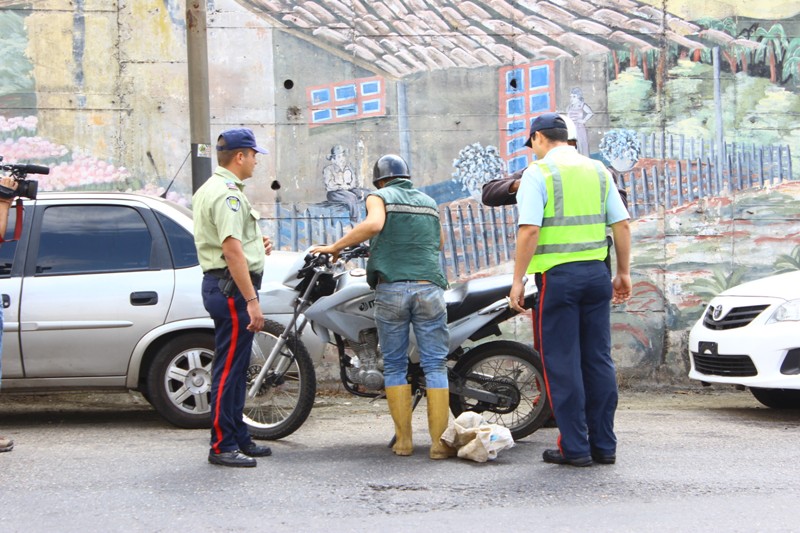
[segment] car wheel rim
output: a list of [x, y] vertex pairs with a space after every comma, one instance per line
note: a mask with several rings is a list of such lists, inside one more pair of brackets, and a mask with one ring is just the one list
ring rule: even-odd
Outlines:
[[214, 352], [206, 349], [194, 348], [179, 353], [169, 364], [165, 377], [164, 385], [168, 396], [175, 407], [184, 412], [194, 414], [203, 414], [209, 412], [209, 395], [211, 387], [211, 369]]

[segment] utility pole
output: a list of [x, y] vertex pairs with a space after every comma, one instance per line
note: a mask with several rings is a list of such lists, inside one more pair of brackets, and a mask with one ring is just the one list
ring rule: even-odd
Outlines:
[[211, 175], [210, 111], [208, 73], [207, 30], [206, 0], [187, 0], [186, 16], [187, 32], [187, 53], [189, 92], [191, 159], [192, 181], [192, 192], [196, 191]]

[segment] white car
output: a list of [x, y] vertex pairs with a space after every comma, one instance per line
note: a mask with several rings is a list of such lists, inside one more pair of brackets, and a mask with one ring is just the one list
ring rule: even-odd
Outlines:
[[699, 380], [705, 384], [716, 383], [748, 387], [758, 401], [771, 408], [800, 408], [800, 270], [768, 277], [731, 288], [714, 297], [700, 319], [691, 330], [689, 340], [690, 371], [689, 378]]

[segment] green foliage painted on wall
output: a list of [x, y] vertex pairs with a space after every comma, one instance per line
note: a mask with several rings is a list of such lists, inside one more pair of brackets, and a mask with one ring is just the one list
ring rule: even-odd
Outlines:
[[713, 68], [707, 64], [685, 60], [680, 60], [676, 66], [669, 70], [667, 83], [665, 85], [666, 107], [665, 111], [668, 133], [697, 138], [708, 138], [713, 135], [714, 117]]
[[710, 278], [701, 278], [687, 285], [686, 288], [698, 296], [708, 299], [712, 298], [725, 290], [741, 284], [744, 280], [748, 268], [744, 266], [739, 266], [731, 272], [727, 274], [717, 267]]
[[746, 113], [743, 119], [737, 126], [739, 131], [749, 130], [749, 142], [754, 142], [762, 144], [783, 144], [787, 142], [786, 138], [793, 132], [800, 130], [800, 124], [798, 124], [798, 112], [800, 112], [800, 96], [781, 87], [769, 85], [750, 112]]
[[726, 84], [722, 93], [723, 109], [723, 126], [727, 137], [734, 142], [752, 143], [754, 140], [748, 127], [744, 131], [739, 130], [747, 115], [752, 113], [753, 107], [765, 94], [771, 84], [767, 78], [750, 76], [742, 71], [734, 76], [733, 83]]
[[656, 124], [654, 120], [655, 99], [652, 84], [649, 80], [645, 80], [642, 71], [638, 68], [628, 68], [619, 74], [618, 78], [610, 82], [608, 89], [609, 95], [608, 104], [610, 125], [617, 128], [622, 127], [629, 127], [635, 125], [654, 127]]
[[25, 53], [27, 45], [27, 35], [24, 28], [24, 17], [15, 11], [0, 11], [0, 59], [0, 96], [11, 94], [33, 92], [34, 84], [31, 74], [33, 67]]
[[790, 254], [782, 254], [777, 257], [775, 264], [776, 273], [785, 273], [800, 270], [800, 246], [796, 246]]

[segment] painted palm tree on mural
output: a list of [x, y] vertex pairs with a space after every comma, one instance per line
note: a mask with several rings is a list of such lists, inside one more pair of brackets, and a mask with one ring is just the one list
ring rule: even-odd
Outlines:
[[725, 290], [741, 284], [745, 276], [749, 269], [745, 266], [739, 266], [726, 275], [722, 269], [715, 269], [711, 277], [698, 279], [687, 285], [688, 290], [692, 291], [695, 295], [706, 298], [711, 298]]
[[791, 40], [785, 53], [783, 62], [782, 77], [785, 84], [789, 79], [793, 79], [797, 85], [800, 85], [800, 37]]
[[756, 61], [768, 61], [770, 70], [770, 81], [774, 83], [777, 82], [777, 73], [782, 62], [784, 53], [789, 45], [785, 31], [781, 24], [774, 24], [768, 31], [762, 27], [757, 28], [754, 34], [755, 39], [761, 44], [756, 51], [755, 57]]
[[774, 265], [777, 273], [785, 273], [800, 270], [800, 246], [796, 246], [790, 254], [783, 254], [778, 257]]

